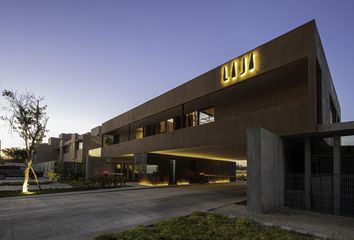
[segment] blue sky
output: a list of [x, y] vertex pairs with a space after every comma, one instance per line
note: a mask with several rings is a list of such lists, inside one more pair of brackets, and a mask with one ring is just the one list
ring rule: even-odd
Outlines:
[[[219, 65], [312, 19], [316, 19], [341, 105], [343, 121], [354, 120], [354, 82], [350, 69], [354, 69], [353, 57], [354, 53], [354, 1], [328, 1], [324, 0], [298, 1], [208, 1], [204, 0], [160, 1], [113, 1], [83, 0], [31, 1], [1, 0], [0, 5], [0, 89], [22, 90], [26, 89], [46, 98], [49, 118], [48, 136], [56, 136], [63, 132], [76, 132], [83, 133], [111, 118], [130, 109]], [[0, 135], [2, 147], [19, 146], [23, 143], [15, 136], [9, 134], [6, 126], [1, 122]]]

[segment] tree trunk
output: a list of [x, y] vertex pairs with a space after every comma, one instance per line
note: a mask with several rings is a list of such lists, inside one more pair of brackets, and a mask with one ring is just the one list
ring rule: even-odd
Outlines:
[[22, 188], [22, 193], [26, 194], [30, 194], [29, 190], [28, 192], [28, 186], [29, 176], [30, 166], [29, 168], [31, 161], [30, 159], [29, 161], [27, 161], [26, 167], [24, 173], [24, 180]]
[[32, 167], [31, 165], [30, 168], [34, 176], [39, 189], [39, 191], [41, 191], [41, 187], [36, 174], [33, 168]]

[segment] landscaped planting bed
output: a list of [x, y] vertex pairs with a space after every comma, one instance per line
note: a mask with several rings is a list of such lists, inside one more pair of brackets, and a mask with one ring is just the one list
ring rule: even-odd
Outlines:
[[249, 219], [233, 218], [226, 217], [218, 214], [212, 213], [197, 212], [190, 215], [181, 217], [177, 217], [148, 226], [139, 226], [130, 230], [125, 231], [118, 233], [109, 233], [100, 235], [95, 238], [95, 240], [187, 240], [191, 239], [196, 240], [234, 240], [245, 239], [274, 240], [278, 239], [285, 240], [302, 240], [315, 239], [314, 237], [280, 229], [279, 227], [265, 227]]

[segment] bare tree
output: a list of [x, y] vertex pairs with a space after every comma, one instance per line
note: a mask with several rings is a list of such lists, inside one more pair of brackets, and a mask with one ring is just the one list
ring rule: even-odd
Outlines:
[[24, 178], [22, 190], [22, 193], [29, 194], [28, 185], [30, 170], [32, 172], [41, 191], [41, 188], [35, 172], [32, 167], [32, 152], [42, 142], [46, 132], [47, 132], [46, 127], [48, 119], [46, 112], [47, 105], [42, 105], [44, 98], [35, 96], [33, 93], [28, 92], [20, 93], [7, 90], [3, 90], [2, 95], [8, 104], [2, 108], [7, 112], [7, 115], [1, 116], [0, 119], [6, 121], [9, 125], [12, 132], [16, 132], [24, 142], [27, 154], [26, 165], [24, 173]]

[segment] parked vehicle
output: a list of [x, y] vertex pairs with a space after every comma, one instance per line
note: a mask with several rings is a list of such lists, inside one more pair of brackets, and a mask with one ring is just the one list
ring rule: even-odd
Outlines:
[[[24, 175], [25, 166], [11, 165], [0, 165], [0, 180], [4, 179], [8, 177], [23, 177]], [[43, 173], [39, 171], [35, 171], [37, 177], [42, 177], [43, 175]], [[34, 176], [32, 172], [30, 172], [30, 177], [33, 178], [34, 178]]]

